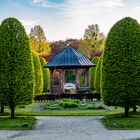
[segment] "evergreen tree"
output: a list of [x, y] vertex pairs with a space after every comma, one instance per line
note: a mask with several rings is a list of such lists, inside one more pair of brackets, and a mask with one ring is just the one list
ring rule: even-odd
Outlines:
[[32, 58], [30, 49], [29, 44], [28, 38], [25, 31], [24, 27], [22, 25], [17, 19], [13, 18], [7, 18], [2, 22], [0, 30], [0, 104], [3, 105], [9, 106], [11, 111], [11, 118], [15, 118], [15, 107], [18, 105], [28, 104], [32, 102], [33, 97], [34, 79], [34, 75]]
[[102, 76], [102, 96], [105, 104], [108, 105], [124, 107], [125, 109], [125, 116], [128, 116], [129, 110], [131, 108], [140, 103], [139, 101], [140, 97], [140, 87], [139, 89], [140, 81], [140, 69], [139, 71], [140, 65], [140, 52], [139, 54], [140, 46], [140, 27], [139, 23], [135, 20], [129, 17], [127, 17], [117, 22], [111, 29], [107, 37], [103, 59]]
[[94, 86], [95, 75], [95, 71], [97, 66], [98, 61], [100, 57], [94, 57], [92, 60], [93, 63], [96, 64], [96, 67], [91, 68], [90, 71], [90, 76], [91, 76], [90, 80], [90, 84], [92, 88], [96, 88]]
[[41, 66], [42, 66], [43, 80], [43, 90], [44, 92], [48, 92], [50, 89], [50, 73], [48, 68], [44, 68], [44, 66], [47, 62], [46, 61], [44, 58], [40, 57]]
[[96, 66], [94, 78], [94, 85], [95, 89], [99, 94], [100, 92], [100, 79], [101, 75], [100, 77], [101, 73], [101, 59], [103, 58], [100, 57]]
[[35, 76], [35, 85], [34, 92], [34, 96], [39, 95], [41, 92], [42, 94], [43, 88], [43, 77], [41, 65], [39, 58], [36, 52], [33, 51], [32, 53], [33, 57], [34, 70]]

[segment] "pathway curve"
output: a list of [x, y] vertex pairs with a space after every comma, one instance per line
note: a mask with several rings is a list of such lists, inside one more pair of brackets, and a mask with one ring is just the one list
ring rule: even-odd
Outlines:
[[36, 117], [38, 121], [37, 120], [37, 125], [36, 125], [34, 130], [18, 131], [4, 130], [0, 130], [0, 140], [135, 140], [140, 139], [140, 130], [106, 130], [102, 124], [101, 121], [102, 121], [102, 117], [88, 117], [85, 116], [81, 117]]

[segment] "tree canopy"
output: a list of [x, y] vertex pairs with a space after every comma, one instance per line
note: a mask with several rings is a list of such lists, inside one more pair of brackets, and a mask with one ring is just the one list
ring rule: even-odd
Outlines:
[[92, 49], [96, 52], [97, 51], [101, 51], [101, 53], [104, 49], [105, 36], [104, 33], [100, 32], [99, 25], [97, 24], [91, 24], [93, 25], [88, 25], [88, 26], [85, 30], [84, 36], [84, 40], [89, 40], [90, 42], [90, 47], [92, 47]]
[[92, 60], [93, 63], [96, 64], [96, 67], [91, 68], [90, 71], [91, 79], [90, 80], [90, 84], [92, 88], [95, 88], [94, 84], [95, 82], [95, 73], [98, 61], [100, 58], [101, 57], [94, 57]]
[[140, 27], [139, 23], [135, 20], [129, 17], [126, 17], [116, 23], [111, 29], [107, 37], [103, 59], [102, 76], [102, 96], [105, 104], [110, 105], [116, 106], [120, 106], [125, 108], [125, 116], [128, 116], [128, 112], [130, 108], [138, 104], [138, 100], [140, 97], [140, 87], [139, 89], [140, 82], [139, 77], [140, 79], [140, 70], [139, 72], [140, 64], [140, 56], [139, 52], [140, 48]]
[[43, 90], [44, 92], [48, 92], [50, 89], [50, 73], [48, 68], [44, 68], [44, 65], [47, 63], [45, 59], [41, 57], [40, 58], [40, 62], [42, 67], [43, 81]]
[[84, 39], [91, 40], [96, 40], [98, 37], [100, 30], [99, 29], [99, 25], [97, 24], [94, 25], [93, 23], [92, 25], [88, 25], [88, 28], [85, 29], [84, 38]]
[[50, 44], [46, 39], [43, 29], [40, 25], [35, 26], [33, 29], [32, 27], [29, 35], [30, 45], [33, 51], [37, 52], [39, 55], [45, 55], [49, 54], [51, 50], [50, 48]]
[[100, 85], [101, 71], [101, 61], [102, 57], [101, 56], [98, 60], [97, 64], [96, 65], [95, 73], [94, 78], [94, 86], [96, 91], [100, 94]]
[[15, 116], [15, 107], [18, 105], [28, 104], [32, 102], [33, 97], [34, 79], [33, 63], [32, 60], [31, 51], [29, 45], [28, 37], [27, 36], [24, 28], [20, 22], [17, 19], [13, 18], [6, 18], [2, 23], [0, 29], [0, 104], [10, 106], [11, 112], [11, 117], [14, 118]]
[[34, 68], [35, 78], [35, 85], [34, 92], [34, 96], [39, 95], [41, 92], [42, 94], [43, 88], [43, 75], [40, 61], [38, 56], [36, 52], [32, 51], [33, 59]]

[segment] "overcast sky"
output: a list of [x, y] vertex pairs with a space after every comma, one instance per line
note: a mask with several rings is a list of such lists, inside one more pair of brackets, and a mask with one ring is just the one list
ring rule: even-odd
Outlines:
[[127, 16], [130, 16], [136, 19], [140, 22], [140, 0], [0, 0], [0, 21], [4, 20], [5, 18], [12, 17], [18, 18], [22, 23], [26, 29], [27, 33], [29, 33], [31, 28], [35, 25], [41, 25], [43, 28], [46, 35], [47, 40], [53, 41], [54, 40], [63, 40], [69, 38], [82, 38], [84, 33], [85, 27], [86, 29], [88, 25], [94, 24], [98, 24], [100, 28], [100, 31], [105, 33], [106, 34], [107, 34], [112, 25], [119, 20]]

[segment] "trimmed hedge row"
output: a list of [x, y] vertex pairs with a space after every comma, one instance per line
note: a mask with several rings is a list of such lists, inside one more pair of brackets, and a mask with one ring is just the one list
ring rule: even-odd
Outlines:
[[44, 92], [48, 92], [50, 89], [50, 73], [48, 68], [44, 68], [44, 65], [47, 63], [45, 59], [41, 57], [40, 56], [40, 61], [42, 69], [43, 77], [43, 90]]
[[68, 94], [63, 94], [57, 95], [59, 94], [53, 94], [39, 95], [34, 98], [34, 100], [38, 102], [42, 102], [48, 100], [55, 100], [68, 98], [81, 100], [85, 99], [90, 100], [96, 99], [100, 100], [100, 95], [95, 93], [96, 94], [90, 93], [84, 93], [86, 94], [82, 93], [78, 93], [74, 94], [66, 93]]
[[93, 63], [96, 64], [96, 67], [91, 68], [90, 71], [90, 76], [91, 76], [90, 80], [90, 84], [93, 89], [96, 87], [94, 87], [95, 77], [95, 72], [97, 65], [98, 61], [100, 57], [96, 56], [98, 57], [94, 57], [92, 60]]
[[35, 80], [34, 97], [35, 96], [41, 94], [43, 90], [43, 77], [41, 65], [40, 60], [37, 53], [33, 51], [32, 50], [33, 62], [34, 66]]
[[95, 73], [94, 77], [95, 75], [94, 80], [94, 86], [96, 91], [100, 93], [98, 94], [102, 93], [99, 91], [101, 91], [100, 86], [101, 72], [101, 61], [102, 57], [101, 56], [98, 60], [98, 62], [96, 66]]

